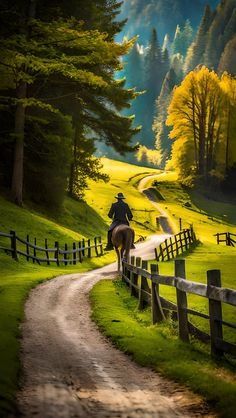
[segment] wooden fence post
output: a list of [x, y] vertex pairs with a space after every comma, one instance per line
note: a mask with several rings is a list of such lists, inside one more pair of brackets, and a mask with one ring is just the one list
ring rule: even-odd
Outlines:
[[[82, 254], [81, 245], [82, 245], [80, 241], [78, 242], [78, 250], [79, 262], [82, 263], [83, 258]], [[75, 255], [74, 260], [75, 262], [72, 264], [76, 264], [77, 252], [77, 251], [73, 254]], [[74, 243], [73, 249], [76, 249], [77, 247], [76, 248], [76, 243]]]
[[59, 243], [57, 242], [55, 242], [55, 249], [56, 249], [55, 253], [55, 257], [57, 266], [59, 266]]
[[176, 253], [177, 257], [179, 254], [178, 239], [177, 235], [173, 236], [175, 237]]
[[[151, 281], [151, 299], [152, 319], [152, 324], [155, 324], [165, 319], [165, 316], [163, 312], [159, 295], [159, 284], [153, 283], [153, 281]], [[151, 267], [151, 274], [159, 274], [159, 269], [157, 264], [152, 264]]]
[[[65, 253], [64, 256], [64, 263], [66, 267], [68, 263], [67, 260], [67, 253]], [[68, 251], [68, 246], [66, 242], [65, 245], [65, 252]]]
[[173, 244], [172, 237], [170, 237], [170, 241], [171, 255], [173, 259], [174, 257], [174, 253]]
[[[187, 342], [189, 342], [188, 318], [187, 309], [187, 296], [185, 291], [179, 290], [176, 286], [177, 307], [178, 317], [179, 333], [179, 337], [182, 341]], [[179, 278], [186, 279], [185, 264], [185, 260], [175, 260], [175, 277]]]
[[30, 237], [29, 239], [29, 234], [27, 234], [26, 239], [26, 252], [27, 256], [26, 259], [28, 262], [30, 258], [29, 255], [30, 254], [29, 247], [29, 243]]
[[97, 237], [95, 237], [94, 240], [95, 250], [96, 256], [98, 256], [98, 252], [97, 243]]
[[100, 235], [99, 239], [100, 251], [100, 256], [104, 255], [103, 254], [103, 250], [102, 239]]
[[[141, 284], [139, 290], [139, 301], [138, 308], [139, 310], [143, 310], [147, 305], [147, 301], [145, 300], [146, 296], [145, 297], [144, 291], [148, 291], [150, 290], [148, 285], [146, 277], [145, 277], [141, 275]], [[148, 262], [146, 261], [142, 261], [142, 266], [140, 267], [144, 270], [147, 270], [148, 266]]]
[[45, 240], [45, 249], [46, 251], [45, 252], [47, 260], [47, 265], [51, 265], [50, 264], [49, 252], [47, 251], [48, 247], [48, 242], [46, 237]]
[[168, 261], [170, 260], [169, 248], [168, 247], [168, 241], [167, 239], [164, 241], [165, 245], [166, 253]]
[[159, 260], [158, 250], [156, 247], [154, 250], [155, 254], [155, 258], [158, 263]]
[[[209, 307], [210, 325], [211, 347], [211, 355], [217, 357], [222, 356], [223, 352], [217, 345], [217, 340], [223, 340], [222, 317], [222, 305], [220, 301], [216, 301], [209, 298]], [[207, 273], [207, 285], [212, 286], [221, 287], [221, 274], [220, 270], [208, 270]]]
[[[130, 280], [130, 293], [132, 294], [131, 290], [133, 286], [132, 287], [133, 283], [133, 278], [134, 274], [131, 270], [129, 278]], [[131, 256], [130, 260], [130, 264], [134, 266], [135, 264], [135, 257], [133, 256]]]
[[85, 248], [84, 250], [85, 246], [85, 239], [82, 239], [82, 255], [85, 256]]
[[[139, 297], [139, 292], [134, 286], [139, 286], [138, 285], [138, 276], [140, 276], [136, 273], [133, 273], [132, 282], [133, 280], [133, 285], [131, 289], [131, 296], [133, 296], [137, 298]], [[136, 267], [140, 267], [141, 265], [141, 258], [139, 257], [137, 257], [135, 261]]]
[[179, 230], [182, 231], [182, 218], [179, 218]]
[[12, 230], [10, 231], [11, 239], [11, 248], [12, 258], [17, 261], [18, 261], [17, 249], [16, 236], [16, 232]]
[[89, 238], [87, 243], [88, 247], [88, 258], [91, 258], [91, 241]]
[[33, 262], [36, 262], [37, 255], [35, 246], [37, 245], [37, 239], [35, 236], [34, 241], [34, 243], [33, 254], [35, 258], [34, 257]]

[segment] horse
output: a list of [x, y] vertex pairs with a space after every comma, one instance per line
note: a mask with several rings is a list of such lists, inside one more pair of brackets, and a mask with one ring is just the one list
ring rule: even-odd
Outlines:
[[127, 225], [123, 224], [116, 226], [112, 232], [112, 243], [115, 249], [117, 255], [118, 265], [118, 272], [120, 272], [121, 263], [123, 260], [127, 262], [129, 262], [130, 255], [130, 250], [134, 242], [135, 234], [133, 229]]

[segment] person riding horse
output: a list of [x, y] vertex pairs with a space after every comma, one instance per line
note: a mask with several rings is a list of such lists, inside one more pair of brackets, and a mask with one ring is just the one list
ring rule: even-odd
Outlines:
[[[107, 238], [107, 245], [105, 249], [105, 251], [109, 251], [113, 249], [112, 238], [112, 232], [116, 226], [124, 224], [125, 225], [129, 225], [129, 221], [133, 220], [133, 215], [127, 203], [124, 202], [125, 198], [125, 197], [122, 193], [118, 193], [115, 197], [117, 200], [117, 202], [113, 203], [110, 209], [108, 214], [109, 218], [113, 219], [113, 221], [109, 228]], [[135, 248], [133, 244], [132, 248]]]

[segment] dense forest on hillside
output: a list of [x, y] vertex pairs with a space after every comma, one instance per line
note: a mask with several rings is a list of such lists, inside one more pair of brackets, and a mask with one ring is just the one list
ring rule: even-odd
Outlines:
[[124, 24], [117, 20], [121, 3], [111, 0], [102, 0], [92, 1], [76, 0], [68, 2], [57, 0], [50, 2], [33, 0], [30, 2], [22, 1], [2, 0], [0, 11], [0, 43], [1, 49], [0, 72], [0, 118], [1, 124], [0, 147], [0, 185], [11, 192], [11, 198], [21, 206], [24, 196], [44, 205], [58, 207], [61, 203], [66, 190], [73, 197], [81, 197], [88, 177], [95, 179], [108, 179], [100, 171], [101, 166], [99, 160], [94, 157], [94, 140], [98, 138], [121, 153], [133, 151], [132, 136], [140, 129], [133, 127], [133, 118], [120, 114], [121, 110], [130, 106], [130, 102], [137, 96], [134, 90], [124, 87], [125, 81], [115, 79], [114, 74], [121, 69], [121, 57], [126, 54], [133, 43], [127, 40], [118, 44], [113, 40]]

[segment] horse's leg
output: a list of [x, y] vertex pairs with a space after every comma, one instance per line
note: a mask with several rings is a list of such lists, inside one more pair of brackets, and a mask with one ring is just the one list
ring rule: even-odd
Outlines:
[[120, 274], [120, 252], [118, 248], [116, 246], [115, 249], [117, 255], [118, 267], [118, 271]]

